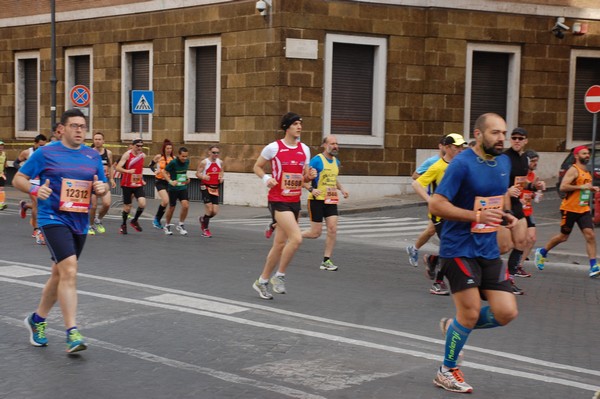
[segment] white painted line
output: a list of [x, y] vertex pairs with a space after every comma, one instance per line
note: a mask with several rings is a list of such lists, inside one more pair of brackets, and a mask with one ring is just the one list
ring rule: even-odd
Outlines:
[[198, 298], [193, 298], [188, 296], [172, 294], [164, 294], [145, 298], [145, 300], [155, 302], [163, 303], [185, 307], [187, 307], [219, 313], [226, 314], [233, 314], [243, 312], [249, 310], [248, 308], [211, 301]]
[[[86, 336], [86, 341], [94, 347], [97, 347], [112, 351], [146, 361], [161, 364], [161, 365], [205, 375], [224, 381], [232, 383], [251, 386], [256, 388], [274, 392], [289, 397], [301, 399], [326, 399], [326, 398], [295, 389], [263, 381], [252, 379], [235, 374], [192, 364], [160, 356], [133, 348], [123, 346], [92, 338]], [[18, 328], [22, 328], [24, 321], [0, 315], [0, 321]], [[47, 327], [46, 331], [48, 335], [64, 338], [64, 331], [61, 331]]]
[[49, 275], [50, 273], [46, 271], [42, 271], [37, 269], [15, 265], [10, 265], [8, 266], [4, 266], [0, 267], [0, 276], [10, 277], [14, 278], [18, 278], [34, 276], [43, 275]]
[[429, 223], [423, 222], [421, 223], [415, 223], [410, 226], [400, 227], [384, 227], [380, 228], [373, 226], [370, 227], [368, 226], [361, 227], [360, 229], [338, 229], [338, 234], [353, 234], [369, 232], [377, 233], [388, 232], [396, 232], [413, 230], [419, 232]]

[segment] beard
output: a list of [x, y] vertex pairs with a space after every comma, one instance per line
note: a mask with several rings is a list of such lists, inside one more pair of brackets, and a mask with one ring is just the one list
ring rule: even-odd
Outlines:
[[502, 150], [497, 150], [494, 146], [488, 147], [484, 144], [482, 142], [482, 148], [485, 154], [493, 156], [497, 156], [501, 154], [502, 154]]
[[579, 162], [583, 164], [584, 165], [588, 164], [588, 163], [590, 159], [588, 158], [579, 158]]
[[328, 151], [329, 155], [334, 156], [334, 157], [338, 155], [338, 150], [333, 149], [330, 151]]

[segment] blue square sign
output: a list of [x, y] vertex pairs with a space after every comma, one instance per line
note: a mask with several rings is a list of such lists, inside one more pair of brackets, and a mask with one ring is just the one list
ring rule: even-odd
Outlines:
[[149, 90], [131, 90], [131, 114], [152, 114], [154, 111], [154, 92]]

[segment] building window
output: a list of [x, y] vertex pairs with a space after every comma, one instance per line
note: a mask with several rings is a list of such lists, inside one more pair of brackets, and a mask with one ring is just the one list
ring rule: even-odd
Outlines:
[[86, 117], [89, 128], [85, 138], [92, 138], [93, 126], [93, 101], [90, 101], [89, 105], [85, 107], [80, 107], [73, 103], [70, 94], [73, 87], [77, 85], [82, 85], [88, 88], [93, 97], [93, 50], [90, 48], [79, 48], [75, 49], [66, 49], [65, 54], [65, 109], [80, 108]]
[[26, 53], [18, 53], [15, 57], [15, 81], [16, 85], [15, 106], [16, 111], [15, 124], [16, 138], [28, 138], [35, 137], [39, 132], [39, 111], [40, 107], [39, 98], [40, 87], [39, 56], [39, 52], [28, 52]]
[[[582, 144], [588, 144], [592, 142], [593, 119], [593, 114], [587, 111], [584, 104], [584, 99], [586, 91], [593, 85], [598, 85], [600, 81], [600, 51], [588, 50], [573, 50], [571, 55], [568, 114], [568, 120], [567, 124], [569, 133], [567, 136], [567, 149]], [[600, 130], [597, 126], [596, 135], [596, 139], [600, 141]]]
[[121, 117], [121, 138], [126, 141], [141, 137], [146, 140], [152, 140], [152, 114], [131, 114], [131, 90], [152, 90], [152, 67], [153, 63], [152, 48], [152, 44], [148, 43], [143, 44], [123, 45], [122, 50], [122, 94]]
[[476, 120], [481, 114], [491, 112], [497, 113], [505, 119], [509, 131], [518, 125], [519, 93], [520, 69], [521, 49], [517, 46], [508, 46], [470, 43], [467, 47], [467, 70], [465, 96], [464, 135], [470, 137]]
[[186, 40], [185, 67], [185, 83], [184, 96], [185, 100], [184, 127], [184, 141], [219, 141], [220, 135], [220, 100], [221, 42], [220, 38], [202, 38]]
[[365, 37], [334, 34], [328, 34], [326, 38], [325, 55], [325, 65], [323, 134], [335, 134], [338, 138], [339, 142], [346, 145], [369, 146], [383, 147], [384, 143], [385, 115], [385, 92], [387, 53], [387, 42], [385, 38]]

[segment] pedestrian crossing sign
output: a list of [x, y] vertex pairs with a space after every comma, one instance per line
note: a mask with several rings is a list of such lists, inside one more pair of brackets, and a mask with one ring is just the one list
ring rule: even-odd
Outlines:
[[154, 92], [149, 90], [131, 90], [131, 114], [152, 114], [154, 111]]

